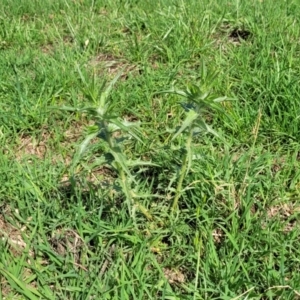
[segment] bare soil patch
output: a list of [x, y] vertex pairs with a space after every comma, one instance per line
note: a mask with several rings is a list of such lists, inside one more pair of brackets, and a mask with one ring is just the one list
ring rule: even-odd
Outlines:
[[122, 72], [121, 79], [125, 80], [127, 79], [129, 74], [133, 74], [137, 75], [141, 72], [138, 66], [131, 63], [122, 58], [109, 54], [101, 53], [96, 56], [92, 58], [91, 59], [89, 63], [91, 67], [93, 67], [98, 75], [102, 75], [106, 73], [107, 73], [113, 77], [116, 76], [122, 69]]

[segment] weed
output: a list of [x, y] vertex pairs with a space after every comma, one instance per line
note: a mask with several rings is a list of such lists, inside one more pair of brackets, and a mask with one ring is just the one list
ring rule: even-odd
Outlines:
[[[206, 123], [204, 115], [209, 111], [212, 112], [213, 109], [221, 110], [221, 107], [217, 106], [216, 104], [221, 101], [228, 100], [227, 97], [220, 97], [216, 98], [209, 90], [205, 91], [195, 85], [191, 85], [185, 90], [177, 90], [175, 89], [164, 91], [164, 93], [172, 93], [184, 97], [186, 101], [180, 103], [182, 107], [186, 112], [186, 116], [181, 126], [176, 129], [172, 139], [173, 140], [181, 134], [186, 134], [186, 140], [184, 145], [182, 146], [181, 153], [183, 153], [181, 167], [178, 173], [176, 190], [175, 191], [175, 195], [172, 206], [172, 211], [175, 211], [178, 207], [178, 201], [185, 189], [183, 187], [183, 180], [187, 175], [195, 158], [193, 155], [194, 144], [193, 146], [193, 137], [200, 134], [211, 133], [218, 137], [220, 136]], [[214, 75], [207, 76], [205, 63], [203, 61], [202, 66], [202, 72], [201, 76], [202, 81], [210, 80], [209, 84], [212, 84]]]
[[139, 185], [130, 169], [139, 166], [153, 165], [149, 162], [144, 162], [140, 160], [130, 160], [126, 157], [122, 148], [122, 143], [127, 139], [126, 134], [142, 142], [138, 135], [139, 133], [137, 122], [130, 122], [125, 120], [121, 120], [114, 114], [114, 106], [109, 96], [114, 85], [122, 73], [119, 73], [106, 87], [104, 82], [99, 88], [93, 79], [92, 85], [88, 85], [79, 67], [78, 71], [84, 85], [84, 95], [91, 101], [96, 104], [96, 106], [80, 108], [62, 107], [63, 110], [80, 112], [92, 117], [96, 125], [90, 126], [87, 131], [87, 135], [85, 139], [82, 143], [76, 156], [73, 166], [76, 165], [88, 147], [92, 139], [97, 138], [105, 142], [107, 151], [99, 158], [97, 167], [104, 165], [109, 165], [118, 175], [116, 182], [121, 188], [125, 196], [129, 212], [134, 218], [134, 213], [136, 206], [149, 220], [153, 219], [151, 215], [145, 207], [136, 200], [140, 197], [150, 197], [151, 195], [141, 195], [132, 187]]

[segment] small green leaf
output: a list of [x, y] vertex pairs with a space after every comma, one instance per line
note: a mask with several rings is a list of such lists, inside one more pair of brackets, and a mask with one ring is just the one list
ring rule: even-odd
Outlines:
[[187, 115], [181, 126], [177, 132], [175, 134], [172, 139], [173, 140], [180, 134], [188, 127], [192, 125], [195, 120], [199, 117], [198, 113], [197, 113], [193, 110], [189, 110], [191, 111], [188, 111], [186, 115]]
[[122, 74], [122, 70], [121, 70], [108, 85], [105, 90], [101, 93], [99, 104], [97, 110], [97, 111], [100, 115], [104, 115], [106, 113], [108, 105], [106, 102], [109, 95], [113, 87]]
[[91, 125], [89, 126], [85, 129], [85, 130], [88, 135], [92, 134], [100, 132], [99, 131], [99, 126], [97, 125]]
[[187, 94], [189, 94], [189, 97], [194, 98], [199, 97], [201, 95], [201, 91], [199, 87], [193, 84], [192, 84], [188, 86], [187, 90]]
[[156, 166], [158, 167], [159, 165], [154, 163], [140, 160], [131, 160], [127, 161], [127, 166], [131, 167], [142, 166]]
[[89, 144], [92, 139], [98, 136], [98, 131], [93, 133], [92, 133], [87, 136], [81, 144], [79, 148], [79, 150], [78, 155], [81, 156], [86, 150]]

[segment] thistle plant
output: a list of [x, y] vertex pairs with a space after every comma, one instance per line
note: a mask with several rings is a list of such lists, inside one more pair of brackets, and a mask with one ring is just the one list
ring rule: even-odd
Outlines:
[[[94, 76], [92, 83], [87, 83], [84, 76], [79, 68], [78, 69], [84, 87], [83, 92], [88, 99], [95, 104], [92, 106], [80, 108], [64, 107], [60, 109], [71, 111], [77, 111], [92, 116], [95, 124], [87, 128], [87, 135], [81, 144], [73, 162], [73, 166], [77, 165], [83, 155], [87, 150], [91, 141], [95, 138], [99, 138], [104, 142], [106, 150], [96, 162], [97, 166], [102, 165], [107, 165], [116, 172], [117, 176], [116, 184], [118, 184], [124, 194], [130, 215], [131, 214], [133, 218], [136, 208], [150, 220], [152, 217], [148, 211], [137, 199], [140, 197], [147, 197], [151, 195], [140, 195], [136, 189], [139, 185], [134, 176], [131, 172], [131, 168], [138, 166], [153, 165], [149, 162], [143, 162], [139, 160], [129, 160], [124, 153], [122, 144], [127, 136], [132, 137], [141, 142], [139, 136], [140, 132], [138, 128], [139, 123], [123, 120], [114, 114], [114, 104], [109, 96], [111, 91], [121, 74], [120, 72], [107, 86], [104, 82], [99, 89]], [[123, 137], [117, 138], [116, 132]]]
[[[217, 103], [229, 99], [226, 97], [215, 97], [213, 93], [207, 88], [209, 90], [204, 91], [199, 87], [195, 85], [190, 85], [184, 90], [171, 89], [162, 92], [165, 93], [172, 93], [183, 97], [186, 100], [180, 103], [185, 112], [185, 118], [180, 126], [176, 129], [171, 141], [175, 139], [181, 134], [185, 135], [185, 143], [182, 147], [181, 151], [183, 154], [181, 161], [182, 162], [177, 177], [177, 184], [175, 190], [175, 195], [171, 209], [174, 213], [178, 208], [178, 202], [184, 191], [183, 184], [184, 179], [189, 172], [190, 171], [193, 159], [193, 137], [200, 134], [211, 133], [219, 137], [218, 133], [211, 128], [206, 122], [204, 116], [208, 111], [217, 110], [221, 111], [221, 107]], [[206, 73], [206, 69], [202, 69], [202, 72]], [[204, 79], [209, 79], [206, 75]], [[212, 79], [214, 75], [209, 78]]]
[[[105, 151], [94, 163], [98, 166], [103, 165], [110, 166], [118, 176], [115, 182], [123, 192], [130, 213], [133, 218], [136, 208], [145, 215], [148, 220], [152, 219], [151, 215], [148, 211], [137, 199], [155, 196], [148, 194], [142, 194], [137, 190], [141, 185], [131, 171], [135, 167], [153, 166], [154, 164], [150, 162], [138, 160], [129, 160], [125, 154], [123, 142], [127, 137], [135, 139], [143, 143], [139, 136], [142, 135], [138, 127], [139, 123], [126, 121], [115, 115], [115, 105], [111, 100], [110, 93], [113, 87], [122, 73], [120, 73], [108, 84], [103, 83], [99, 89], [95, 77], [88, 84], [80, 69], [78, 68], [79, 73], [84, 87], [83, 90], [85, 97], [89, 99], [94, 105], [80, 108], [64, 107], [60, 109], [81, 112], [93, 117], [95, 124], [88, 127], [87, 134], [84, 140], [81, 144], [73, 162], [73, 169], [80, 160], [89, 147], [91, 141], [95, 138], [101, 139], [105, 146]], [[171, 141], [175, 140], [180, 135], [185, 135], [185, 142], [181, 149], [182, 156], [180, 168], [176, 176], [176, 187], [174, 191], [174, 197], [171, 209], [173, 211], [177, 210], [179, 200], [185, 190], [183, 186], [184, 179], [191, 169], [193, 158], [193, 139], [195, 135], [210, 133], [219, 136], [205, 121], [205, 114], [209, 111], [222, 109], [217, 103], [223, 101], [228, 97], [215, 97], [208, 87], [203, 85], [202, 89], [195, 85], [190, 85], [184, 90], [179, 90], [173, 89], [164, 91], [160, 93], [172, 93], [183, 97], [185, 100], [180, 103], [185, 112], [185, 117], [181, 125], [174, 130], [174, 134]], [[209, 82], [213, 81], [207, 76], [205, 66], [202, 70], [204, 79], [210, 79]], [[117, 138], [116, 132], [123, 138]]]

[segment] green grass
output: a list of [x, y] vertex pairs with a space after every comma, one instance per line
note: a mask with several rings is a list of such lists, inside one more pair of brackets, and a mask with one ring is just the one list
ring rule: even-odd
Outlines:
[[[296, 299], [300, 297], [299, 203], [300, 193], [300, 124], [299, 89], [300, 53], [300, 7], [297, 1], [152, 0], [138, 1], [64, 1], [2, 0], [0, 10], [0, 157], [0, 299]], [[198, 136], [189, 135], [197, 126], [180, 104], [188, 99], [173, 93], [161, 93], [167, 90], [189, 91], [195, 85], [217, 97], [226, 96], [230, 99], [204, 111], [195, 111], [220, 137], [204, 132]], [[81, 112], [85, 107], [98, 108], [101, 97], [117, 74], [121, 75], [105, 98], [108, 114]], [[236, 29], [250, 33], [246, 40], [231, 36]], [[83, 140], [94, 137], [84, 153], [78, 156]], [[139, 127], [129, 127], [124, 120], [139, 123]], [[109, 131], [112, 125], [120, 126], [115, 133]], [[180, 128], [189, 130], [177, 135]]]

